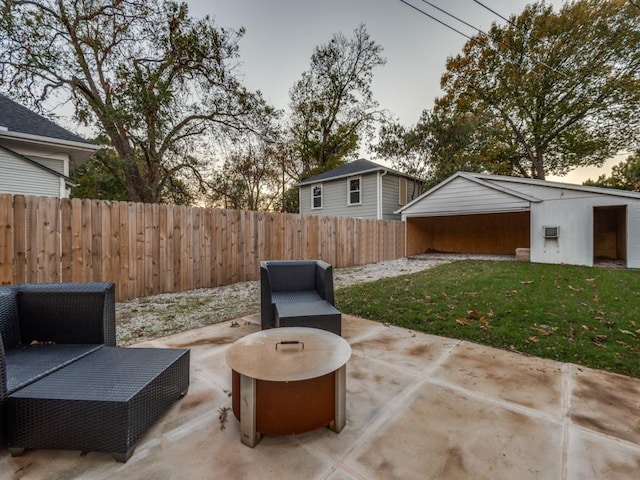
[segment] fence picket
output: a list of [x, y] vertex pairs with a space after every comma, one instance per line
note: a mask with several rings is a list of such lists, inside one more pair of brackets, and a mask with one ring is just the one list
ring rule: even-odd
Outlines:
[[13, 278], [14, 237], [13, 206], [13, 198], [9, 195], [0, 195], [0, 280], [0, 285], [5, 284], [10, 284]]

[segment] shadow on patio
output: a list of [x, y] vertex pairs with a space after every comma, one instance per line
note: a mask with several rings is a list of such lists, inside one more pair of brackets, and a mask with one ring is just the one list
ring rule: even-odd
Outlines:
[[349, 316], [343, 316], [343, 335], [352, 346], [352, 356], [347, 366], [347, 425], [339, 435], [325, 428], [297, 436], [265, 437], [253, 450], [240, 443], [239, 423], [231, 411], [231, 373], [224, 360], [227, 347], [240, 337], [260, 329], [258, 314], [140, 344], [146, 346], [191, 347], [191, 390], [139, 442], [133, 457], [125, 464], [116, 463], [110, 455], [92, 452], [31, 450], [21, 457], [11, 458], [6, 450], [0, 451], [0, 479], [111, 478], [185, 479], [192, 478], [367, 479], [376, 478], [517, 479], [542, 478], [557, 479], [636, 478], [640, 465], [640, 380], [531, 357], [455, 340], [426, 335]]

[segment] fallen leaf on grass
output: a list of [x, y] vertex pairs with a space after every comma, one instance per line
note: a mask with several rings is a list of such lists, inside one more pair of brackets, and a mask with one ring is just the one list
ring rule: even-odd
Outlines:
[[540, 334], [544, 336], [548, 336], [552, 334], [557, 328], [558, 327], [550, 327], [546, 325], [539, 325], [541, 326], [536, 326], [530, 327], [530, 329], [538, 334]]
[[467, 318], [469, 319], [473, 319], [475, 320], [479, 318], [479, 315], [477, 311], [473, 310], [469, 310], [468, 312], [467, 310]]
[[568, 288], [571, 290], [580, 292], [584, 290], [585, 289], [581, 288], [573, 287], [572, 285], [568, 285]]
[[455, 320], [456, 322], [457, 323], [464, 326], [470, 325], [471, 322], [464, 318], [459, 318]]
[[632, 332], [627, 330], [619, 329], [619, 330], [621, 333], [629, 335], [635, 338], [636, 336], [636, 334]]
[[582, 325], [582, 328], [585, 330], [591, 331], [595, 330], [595, 327], [591, 326], [592, 325], [586, 326], [588, 325]]
[[593, 344], [599, 347], [606, 348], [604, 344], [605, 340], [606, 342], [607, 336], [605, 335], [597, 335], [591, 339], [591, 340]]
[[636, 326], [637, 328], [637, 325], [635, 321], [632, 321], [631, 320], [630, 325], [635, 328]]
[[589, 283], [590, 283], [594, 282], [595, 278], [586, 278], [585, 281]]
[[530, 336], [532, 337], [528, 337], [526, 341], [528, 343], [538, 343], [539, 341], [539, 339], [535, 336]]
[[530, 284], [533, 283], [533, 280], [528, 280], [526, 281], [521, 281], [520, 283], [524, 285]]

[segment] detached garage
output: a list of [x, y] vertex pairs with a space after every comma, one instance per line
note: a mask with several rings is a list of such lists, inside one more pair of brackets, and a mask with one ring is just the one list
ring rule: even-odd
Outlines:
[[405, 206], [399, 211], [406, 226], [406, 255], [434, 252], [504, 254], [514, 255], [517, 248], [529, 248], [531, 261], [542, 263], [562, 263], [592, 266], [597, 259], [618, 260], [630, 268], [640, 268], [640, 193], [514, 177], [458, 172]]

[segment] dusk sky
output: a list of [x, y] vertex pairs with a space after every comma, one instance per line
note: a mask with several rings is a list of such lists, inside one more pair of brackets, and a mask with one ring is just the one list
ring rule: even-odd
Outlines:
[[[277, 108], [286, 109], [289, 102], [289, 90], [309, 66], [314, 47], [328, 42], [333, 34], [339, 32], [348, 37], [359, 24], [365, 24], [372, 39], [383, 46], [387, 64], [374, 71], [373, 92], [380, 105], [407, 126], [415, 123], [423, 110], [432, 108], [434, 99], [441, 94], [439, 83], [448, 57], [459, 53], [467, 39], [397, 0], [327, 0], [319, 1], [297, 0], [188, 0], [192, 15], [199, 17], [209, 14], [220, 27], [236, 29], [244, 26], [246, 33], [240, 42], [241, 70], [244, 74], [245, 85], [250, 89], [261, 90], [266, 99]], [[433, 4], [486, 32], [493, 22], [506, 23], [473, 0], [406, 0], [416, 7], [472, 37], [477, 32], [438, 11], [427, 3]], [[518, 12], [529, 2], [525, 0], [480, 0], [483, 4], [505, 17]], [[610, 166], [622, 160], [617, 159], [602, 169], [580, 169], [561, 180], [579, 184], [588, 177], [595, 178], [602, 173], [609, 173]], [[546, 1], [557, 9], [563, 1]]]

